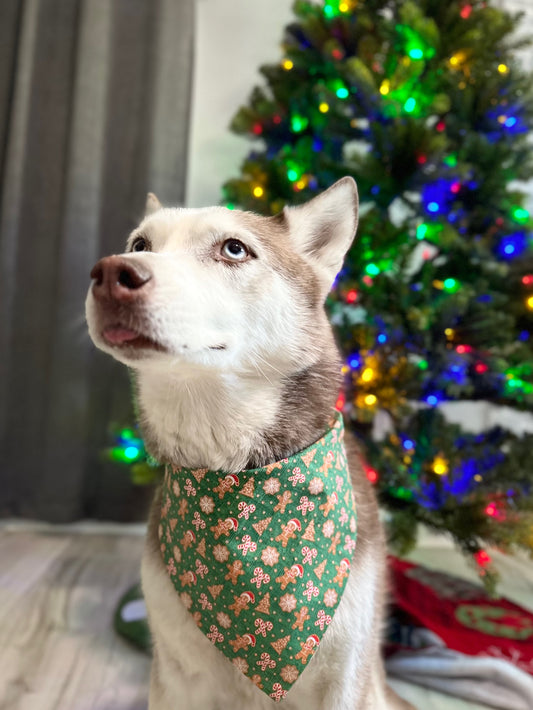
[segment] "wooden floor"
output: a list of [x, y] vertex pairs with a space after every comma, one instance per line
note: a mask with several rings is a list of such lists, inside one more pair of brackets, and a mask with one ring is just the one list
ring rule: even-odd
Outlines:
[[[92, 524], [61, 528], [0, 523], [0, 710], [146, 710], [150, 659], [120, 639], [113, 630], [112, 620], [117, 601], [128, 588], [138, 581], [144, 527], [106, 526]], [[500, 557], [498, 561], [502, 575], [501, 593], [533, 610], [533, 564], [523, 559]], [[422, 545], [411, 555], [416, 562], [446, 569], [474, 581], [476, 575], [449, 543], [422, 539]], [[420, 710], [483, 710], [484, 706], [466, 702], [391, 678], [391, 684]]]
[[138, 581], [140, 559], [143, 540], [139, 535], [12, 531], [0, 529], [0, 710], [147, 710], [149, 660], [146, 655], [128, 646], [112, 630], [112, 617], [117, 601], [130, 585]]

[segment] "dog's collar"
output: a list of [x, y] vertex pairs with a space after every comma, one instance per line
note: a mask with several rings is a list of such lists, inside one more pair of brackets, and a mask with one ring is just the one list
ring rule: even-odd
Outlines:
[[164, 564], [181, 600], [202, 632], [241, 671], [274, 700], [281, 700], [304, 670], [332, 620], [345, 588], [356, 540], [357, 519], [354, 496], [347, 467], [342, 417], [336, 413], [334, 423], [318, 442], [289, 458], [260, 468], [231, 473], [201, 469], [167, 468], [164, 479], [159, 537]]

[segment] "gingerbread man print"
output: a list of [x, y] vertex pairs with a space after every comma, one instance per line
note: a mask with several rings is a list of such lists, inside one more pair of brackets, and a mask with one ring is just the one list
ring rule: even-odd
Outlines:
[[292, 498], [292, 493], [289, 491], [284, 491], [283, 493], [277, 496], [278, 500], [278, 504], [274, 507], [274, 511], [279, 512], [284, 515], [287, 505], [291, 504]]
[[235, 616], [238, 617], [242, 611], [248, 609], [250, 603], [255, 604], [255, 596], [253, 592], [249, 591], [250, 592], [244, 592], [238, 597], [234, 595], [234, 603], [228, 606], [228, 609], [235, 611]]
[[226, 581], [230, 581], [233, 585], [237, 584], [239, 576], [244, 574], [242, 561], [237, 560], [232, 563], [227, 565], [228, 571], [224, 578]]
[[315, 649], [319, 644], [319, 638], [315, 635], [310, 635], [307, 639], [301, 646], [301, 650], [296, 654], [295, 658], [302, 661], [303, 664], [306, 664], [309, 656], [313, 654]]
[[320, 505], [319, 509], [323, 511], [324, 516], [327, 517], [329, 513], [334, 510], [335, 506], [338, 502], [338, 496], [336, 492], [331, 493], [333, 494], [328, 495], [326, 502]]
[[193, 530], [187, 530], [184, 535], [180, 541], [183, 551], [187, 550], [190, 546], [194, 544], [196, 540], [196, 536]]
[[292, 626], [292, 629], [298, 629], [299, 631], [303, 631], [303, 626], [305, 622], [310, 619], [308, 611], [309, 611], [307, 606], [303, 606], [299, 611], [294, 612], [296, 619]]
[[295, 583], [297, 579], [302, 577], [304, 572], [302, 564], [295, 564], [289, 569], [285, 567], [283, 575], [275, 579], [280, 584], [281, 590], [285, 590], [289, 583]]
[[256, 637], [252, 634], [245, 634], [241, 636], [239, 635], [233, 640], [229, 641], [233, 649], [234, 653], [242, 649], [245, 649], [249, 646], [255, 647], [256, 643]]
[[234, 486], [239, 486], [239, 477], [235, 474], [229, 474], [222, 478], [218, 478], [219, 484], [213, 489], [213, 493], [218, 493], [219, 499], [223, 499], [226, 493], [230, 492]]
[[338, 566], [334, 566], [338, 574], [333, 578], [333, 582], [337, 583], [341, 586], [343, 586], [343, 582], [345, 578], [347, 578], [349, 574], [350, 564], [349, 560], [347, 558], [343, 558]]
[[230, 533], [238, 528], [238, 522], [236, 518], [228, 518], [224, 520], [218, 520], [217, 525], [210, 528], [214, 535], [215, 540], [217, 540], [223, 535], [229, 536]]
[[301, 531], [301, 524], [299, 520], [294, 518], [289, 520], [287, 524], [282, 526], [282, 532], [274, 540], [281, 542], [283, 547], [285, 548], [291, 538], [296, 538], [295, 530]]
[[197, 581], [197, 578], [195, 573], [189, 570], [179, 575], [179, 578], [182, 586], [185, 587], [196, 585]]

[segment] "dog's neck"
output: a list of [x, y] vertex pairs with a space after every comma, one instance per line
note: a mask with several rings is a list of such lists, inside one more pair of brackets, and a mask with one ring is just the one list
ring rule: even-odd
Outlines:
[[338, 393], [340, 368], [336, 353], [331, 351], [312, 366], [288, 376], [269, 371], [268, 378], [258, 373], [225, 374], [218, 371], [184, 368], [172, 373], [144, 372], [138, 379], [138, 395], [143, 433], [149, 450], [159, 462], [183, 467], [233, 471], [262, 466], [289, 456], [314, 442], [327, 428]]

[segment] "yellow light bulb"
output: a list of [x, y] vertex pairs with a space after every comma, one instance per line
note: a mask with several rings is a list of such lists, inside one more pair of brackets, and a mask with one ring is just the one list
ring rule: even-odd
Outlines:
[[341, 374], [345, 375], [346, 374], [350, 371], [350, 369], [348, 365], [343, 365], [341, 368]]
[[372, 368], [368, 367], [363, 371], [361, 375], [361, 379], [365, 382], [369, 382], [373, 379], [374, 375], [374, 371]]
[[366, 405], [370, 406], [374, 405], [377, 401], [377, 397], [373, 394], [369, 394], [365, 396], [364, 401]]
[[455, 67], [453, 68], [458, 67], [465, 62], [465, 61], [467, 57], [466, 53], [462, 51], [459, 51], [450, 57], [449, 62], [450, 66]]
[[262, 187], [260, 186], [256, 186], [253, 190], [253, 195], [258, 198], [261, 197], [264, 193], [264, 191]]
[[323, 113], [327, 113], [329, 110], [329, 106], [326, 102], [322, 102], [319, 106], [319, 111]]
[[292, 61], [289, 59], [285, 59], [282, 63], [282, 67], [287, 71], [292, 69], [294, 65]]
[[526, 304], [529, 309], [533, 310], [533, 296], [531, 296], [526, 300]]
[[348, 12], [350, 8], [349, 7], [348, 3], [344, 2], [341, 2], [339, 6], [339, 11], [344, 13]]
[[304, 189], [306, 185], [306, 182], [303, 178], [296, 183], [296, 187], [300, 190]]
[[388, 80], [384, 80], [381, 85], [379, 90], [380, 92], [383, 96], [387, 95], [390, 91], [390, 81]]
[[448, 473], [448, 463], [443, 457], [437, 456], [434, 460], [432, 466], [434, 473], [438, 475], [444, 475]]
[[455, 331], [451, 328], [446, 328], [444, 332], [448, 339], [449, 338], [453, 338], [455, 333]]
[[506, 74], [509, 70], [507, 66], [506, 65], [502, 63], [503, 64], [499, 64], [497, 68], [498, 68], [498, 72], [502, 74]]

